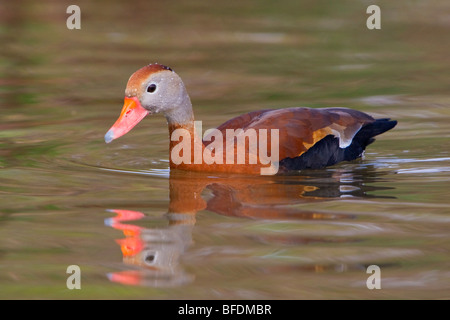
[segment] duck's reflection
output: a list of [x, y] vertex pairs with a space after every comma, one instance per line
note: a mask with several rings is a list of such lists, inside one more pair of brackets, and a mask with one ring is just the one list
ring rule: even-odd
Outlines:
[[[354, 215], [322, 212], [301, 209], [297, 204], [308, 203], [317, 203], [342, 197], [370, 197], [367, 192], [387, 188], [377, 187], [368, 187], [367, 183], [380, 180], [375, 171], [367, 168], [360, 172], [330, 171], [312, 172], [308, 175], [298, 176], [255, 177], [243, 176], [215, 176], [196, 173], [173, 171], [170, 175], [169, 185], [170, 193], [170, 201], [167, 214], [168, 226], [163, 228], [147, 228], [136, 225], [136, 221], [145, 217], [143, 213], [136, 211], [114, 209], [115, 216], [105, 220], [105, 224], [123, 232], [124, 238], [116, 240], [122, 249], [123, 260], [126, 265], [134, 265], [135, 269], [111, 273], [108, 276], [111, 281], [133, 285], [142, 285], [158, 287], [176, 286], [193, 281], [194, 277], [183, 270], [179, 262], [180, 258], [192, 242], [192, 230], [195, 223], [195, 216], [197, 212], [205, 209], [222, 215], [256, 219], [272, 220], [353, 219]], [[315, 238], [280, 234], [282, 235], [257, 237], [256, 241], [274, 244], [305, 244], [313, 242], [330, 242], [355, 241], [346, 239]]]
[[124, 222], [141, 219], [145, 217], [143, 213], [136, 211], [114, 209], [109, 211], [116, 213], [116, 216], [105, 220], [105, 224], [114, 228], [122, 231], [125, 237], [115, 241], [120, 245], [123, 257], [123, 262], [128, 265], [134, 265], [140, 267], [139, 269], [110, 273], [107, 277], [112, 281], [132, 285], [167, 286], [181, 285], [186, 282], [190, 282], [192, 277], [183, 272], [179, 264], [179, 259], [181, 255], [190, 244], [192, 240], [192, 229], [194, 222], [190, 215], [186, 218], [183, 214], [180, 219], [170, 220], [168, 227], [159, 229], [155, 228], [146, 228]]

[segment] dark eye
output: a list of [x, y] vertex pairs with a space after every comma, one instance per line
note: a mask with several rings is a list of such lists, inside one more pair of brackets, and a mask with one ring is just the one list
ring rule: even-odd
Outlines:
[[147, 88], [147, 92], [151, 93], [155, 92], [156, 88], [157, 88], [156, 85], [157, 84], [150, 84]]

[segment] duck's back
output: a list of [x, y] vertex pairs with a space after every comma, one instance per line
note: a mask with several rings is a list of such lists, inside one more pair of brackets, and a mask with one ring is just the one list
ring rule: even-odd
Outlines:
[[320, 109], [306, 108], [288, 108], [286, 109], [274, 109], [254, 111], [231, 119], [218, 127], [226, 141], [226, 130], [231, 129], [235, 130], [240, 129], [245, 130], [254, 129], [258, 135], [261, 129], [278, 129], [279, 137], [279, 157], [281, 167], [287, 170], [299, 170], [307, 168], [319, 168], [331, 165], [341, 161], [350, 161], [360, 157], [366, 146], [374, 141], [373, 137], [394, 127], [397, 122], [386, 119], [377, 120], [365, 113], [355, 110], [344, 108], [324, 108]]

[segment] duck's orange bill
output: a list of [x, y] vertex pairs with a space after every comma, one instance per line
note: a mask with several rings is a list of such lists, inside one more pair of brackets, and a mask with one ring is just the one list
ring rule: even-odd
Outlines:
[[124, 105], [122, 109], [121, 113], [118, 119], [106, 134], [105, 137], [105, 142], [108, 143], [124, 135], [132, 129], [136, 125], [147, 115], [149, 114], [149, 111], [142, 107], [139, 101], [136, 97], [130, 98], [126, 97], [124, 101]]

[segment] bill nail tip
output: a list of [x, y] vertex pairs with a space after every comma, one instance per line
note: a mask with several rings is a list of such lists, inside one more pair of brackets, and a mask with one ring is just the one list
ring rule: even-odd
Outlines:
[[113, 139], [113, 133], [112, 131], [108, 131], [105, 135], [104, 138], [106, 144], [107, 142], [107, 144], [111, 142]]

